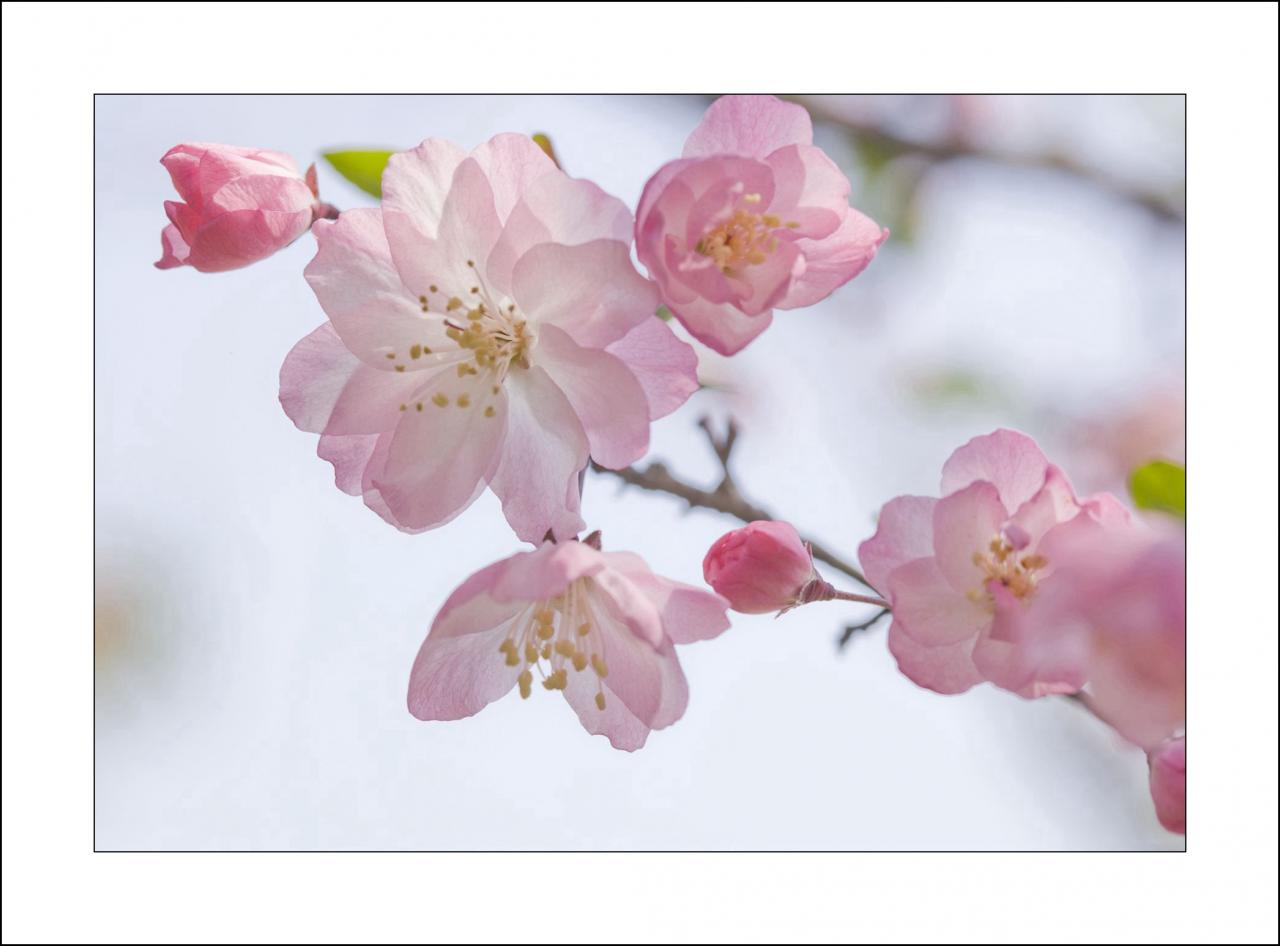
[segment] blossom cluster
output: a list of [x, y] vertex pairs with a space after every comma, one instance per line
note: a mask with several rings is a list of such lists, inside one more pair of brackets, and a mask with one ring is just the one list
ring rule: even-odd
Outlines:
[[670, 313], [693, 339], [724, 355], [735, 355], [771, 325], [774, 311], [811, 307], [865, 270], [888, 233], [849, 204], [850, 181], [818, 146], [805, 108], [767, 96], [724, 96], [712, 104], [678, 156], [652, 173], [635, 211], [588, 180], [569, 178], [545, 149], [524, 134], [500, 134], [470, 150], [434, 137], [389, 159], [382, 174], [379, 206], [340, 211], [319, 199], [314, 165], [305, 173], [284, 153], [223, 145], [180, 144], [161, 159], [182, 201], [167, 201], [159, 267], [221, 272], [260, 261], [310, 232], [317, 248], [304, 273], [326, 319], [288, 352], [279, 375], [279, 401], [295, 426], [318, 437], [317, 454], [333, 466], [335, 483], [397, 529], [412, 533], [443, 527], [491, 489], [515, 537], [532, 547], [475, 572], [441, 606], [409, 672], [408, 709], [419, 720], [457, 720], [512, 692], [560, 691], [587, 731], [629, 751], [685, 713], [689, 689], [674, 647], [715, 637], [730, 626], [726, 612], [765, 613], [834, 598], [875, 603], [893, 615], [887, 643], [904, 675], [924, 688], [954, 695], [985, 681], [1028, 698], [1071, 693], [1149, 755], [1152, 792], [1163, 824], [1182, 831], [1185, 784], [1185, 554], [1182, 533], [1138, 520], [1113, 495], [1080, 496], [1029, 437], [1002, 429], [964, 444], [944, 464], [939, 497], [901, 496], [884, 505], [875, 534], [858, 550], [870, 596], [838, 591], [818, 575], [810, 548], [787, 522], [757, 521], [720, 539], [705, 555], [703, 588], [660, 577], [636, 554], [605, 549], [583, 515], [582, 484], [586, 468], [625, 469], [648, 453], [651, 422], [677, 410], [699, 388], [697, 353], [659, 314]]

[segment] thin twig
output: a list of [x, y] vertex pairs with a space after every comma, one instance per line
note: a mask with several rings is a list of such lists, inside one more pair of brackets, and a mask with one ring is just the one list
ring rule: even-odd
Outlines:
[[[739, 491], [730, 471], [730, 461], [739, 430], [732, 419], [728, 421], [724, 435], [717, 434], [709, 418], [704, 417], [698, 422], [721, 466], [721, 480], [714, 490], [700, 489], [679, 479], [661, 461], [655, 461], [642, 468], [628, 467], [618, 470], [608, 469], [593, 463], [592, 467], [596, 472], [611, 475], [630, 485], [651, 491], [667, 493], [684, 500], [690, 508], [706, 508], [734, 517], [745, 523], [776, 518], [771, 512], [745, 499]], [[803, 539], [811, 546], [813, 557], [835, 569], [867, 588], [876, 591], [857, 567], [811, 539]]]
[[928, 141], [901, 136], [879, 125], [841, 115], [805, 97], [802, 101], [814, 119], [841, 127], [863, 142], [890, 157], [915, 156], [934, 165], [965, 159], [1030, 169], [1046, 169], [1065, 173], [1148, 211], [1162, 221], [1181, 224], [1184, 220], [1185, 211], [1176, 197], [1123, 181], [1066, 153], [1053, 151], [1022, 153], [986, 148], [959, 137]]
[[843, 650], [855, 635], [869, 629], [891, 612], [888, 608], [881, 608], [874, 614], [864, 621], [846, 626], [837, 641], [837, 650]]

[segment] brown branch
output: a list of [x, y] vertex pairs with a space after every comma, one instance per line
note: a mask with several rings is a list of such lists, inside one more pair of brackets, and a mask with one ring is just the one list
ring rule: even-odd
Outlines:
[[846, 626], [837, 641], [837, 650], [843, 650], [854, 636], [869, 629], [890, 613], [890, 608], [880, 608], [876, 613], [864, 621]]
[[1181, 224], [1185, 218], [1185, 211], [1180, 201], [1170, 194], [1143, 188], [1115, 177], [1066, 153], [1053, 151], [1022, 153], [986, 148], [957, 136], [931, 141], [905, 137], [878, 125], [844, 116], [806, 98], [802, 102], [814, 119], [838, 126], [849, 132], [854, 138], [890, 158], [914, 156], [934, 165], [967, 159], [1027, 169], [1047, 169], [1070, 175], [1114, 196], [1143, 208], [1164, 222]]
[[[777, 519], [771, 512], [749, 501], [740, 494], [730, 470], [730, 460], [738, 435], [738, 428], [731, 418], [728, 422], [723, 435], [717, 434], [709, 418], [704, 417], [698, 422], [721, 466], [721, 480], [714, 490], [700, 489], [679, 479], [661, 461], [655, 461], [642, 468], [631, 466], [616, 471], [591, 463], [596, 472], [613, 476], [632, 486], [647, 490], [669, 494], [685, 501], [690, 508], [707, 508], [746, 522]], [[875, 591], [858, 568], [817, 542], [801, 537], [811, 546], [813, 558], [826, 564], [867, 588]]]

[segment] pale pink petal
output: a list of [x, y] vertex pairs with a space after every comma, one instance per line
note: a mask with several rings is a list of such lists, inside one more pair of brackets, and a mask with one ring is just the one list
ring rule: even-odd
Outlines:
[[[408, 707], [411, 714], [420, 720], [454, 720], [469, 717], [509, 692], [514, 687], [521, 668], [507, 665], [498, 647], [508, 636], [519, 612], [528, 608], [526, 603], [508, 605], [502, 610], [511, 612], [507, 622], [488, 629], [453, 635], [438, 634], [435, 627], [422, 644], [412, 669], [408, 693]], [[492, 608], [488, 603], [477, 602], [459, 606], [454, 612], [454, 622], [460, 622], [472, 607]]]
[[537, 544], [549, 530], [560, 540], [573, 537], [586, 526], [580, 515], [579, 473], [586, 465], [589, 454], [588, 440], [570, 403], [544, 370], [536, 366], [511, 373], [505, 385], [510, 392], [509, 418], [499, 466], [491, 479], [492, 489], [502, 502], [504, 514], [520, 539]]
[[1035, 551], [1036, 543], [1053, 527], [1073, 517], [1080, 508], [1070, 484], [1065, 475], [1057, 466], [1049, 465], [1046, 470], [1043, 486], [1013, 514], [1010, 526], [1006, 527], [1006, 532], [1015, 527], [1025, 533], [1027, 544], [1019, 547], [1020, 551]]
[[[636, 636], [620, 617], [611, 599], [594, 587], [588, 594], [592, 626], [600, 634], [608, 675], [603, 681], [613, 695], [622, 702], [633, 715], [650, 728], [662, 702], [662, 674], [659, 655], [653, 644]], [[586, 670], [581, 676], [590, 676], [592, 671]]]
[[325, 429], [337, 401], [348, 381], [361, 363], [346, 347], [330, 323], [326, 322], [297, 343], [286, 358], [280, 372], [280, 401], [287, 415], [302, 430], [319, 433]]
[[526, 134], [502, 133], [474, 149], [471, 156], [481, 167], [493, 186], [494, 205], [500, 220], [506, 220], [515, 206], [533, 183], [545, 175], [561, 173], [545, 152]]
[[779, 308], [788, 310], [805, 307], [820, 301], [862, 272], [874, 257], [879, 247], [890, 233], [855, 209], [850, 208], [836, 231], [821, 240], [799, 239], [793, 244], [806, 261], [805, 270], [793, 280], [785, 297], [777, 304]]
[[621, 359], [635, 376], [644, 391], [649, 407], [649, 418], [653, 420], [666, 416], [682, 405], [699, 387], [697, 372], [698, 358], [692, 347], [677, 337], [667, 324], [657, 317], [643, 321], [622, 338], [610, 344], [605, 350]]
[[319, 251], [303, 273], [343, 342], [358, 358], [376, 366], [407, 362], [412, 346], [425, 344], [433, 349], [445, 343], [439, 316], [424, 314], [416, 294], [405, 287], [393, 263], [382, 224], [381, 211], [371, 208], [359, 208], [345, 211], [336, 222], [318, 221], [313, 228]]
[[935, 505], [933, 515], [933, 538], [937, 567], [960, 596], [983, 591], [987, 575], [974, 559], [975, 555], [987, 556], [992, 541], [999, 538], [1007, 514], [994, 485], [985, 481], [976, 481], [959, 491], [943, 497]]
[[[441, 372], [417, 393], [418, 400], [403, 413], [388, 444], [385, 461], [373, 482], [397, 522], [412, 529], [433, 527], [447, 522], [466, 508], [493, 473], [500, 455], [507, 415], [507, 398], [504, 388], [492, 394], [486, 379], [454, 377], [450, 372]], [[433, 399], [438, 395], [449, 400], [447, 406], [437, 406]], [[456, 406], [460, 394], [470, 399], [467, 407]], [[494, 416], [484, 416], [487, 407], [494, 407]]]
[[901, 496], [889, 501], [881, 510], [875, 534], [859, 546], [858, 554], [864, 573], [871, 585], [882, 593], [886, 593], [889, 575], [894, 569], [915, 559], [933, 557], [933, 514], [937, 499], [915, 496]]
[[445, 202], [456, 168], [466, 157], [465, 151], [448, 140], [430, 138], [423, 141], [417, 148], [391, 156], [382, 175], [382, 199], [381, 206], [390, 240], [403, 240], [411, 247], [419, 238], [436, 239]]
[[542, 542], [535, 551], [521, 553], [506, 560], [506, 567], [494, 579], [490, 593], [498, 601], [542, 601], [561, 595], [574, 580], [598, 574], [607, 565], [600, 552], [586, 544], [571, 540], [557, 542]]
[[654, 574], [639, 556], [626, 552], [603, 553], [609, 566], [624, 575], [650, 600], [659, 611], [666, 637], [676, 644], [687, 644], [716, 637], [731, 625], [727, 615], [728, 602], [716, 593], [668, 579]]
[[896, 620], [891, 624], [888, 636], [888, 646], [902, 673], [918, 685], [942, 694], [956, 694], [964, 692], [983, 681], [983, 677], [975, 667], [970, 655], [974, 642], [967, 640], [946, 646], [930, 647], [924, 646], [905, 633]]
[[943, 466], [941, 489], [943, 496], [957, 491], [977, 481], [985, 481], [994, 485], [1006, 510], [1016, 510], [1035, 495], [1044, 486], [1049, 463], [1033, 439], [1024, 434], [1006, 429], [998, 429], [992, 433], [974, 438], [956, 450]]
[[606, 468], [620, 469], [639, 459], [647, 452], [649, 443], [649, 403], [637, 378], [620, 359], [603, 350], [578, 346], [564, 331], [547, 324], [539, 330], [537, 360], [569, 401], [586, 433], [592, 458]]
[[819, 148], [808, 146], [788, 146], [769, 155], [765, 162], [774, 170], [775, 192], [769, 211], [778, 216], [788, 225], [799, 224], [791, 230], [797, 236], [817, 241], [833, 234], [848, 214], [849, 181], [831, 159]]
[[718, 154], [734, 154], [760, 158], [789, 145], [812, 145], [813, 132], [809, 114], [802, 106], [783, 102], [775, 97], [766, 95], [727, 95], [719, 98], [708, 108], [701, 121], [686, 141], [683, 153], [684, 158]]
[[621, 338], [656, 312], [659, 302], [655, 286], [637, 273], [631, 262], [628, 245], [620, 241], [598, 240], [572, 247], [552, 244], [536, 245], [516, 263], [513, 273], [514, 295], [521, 311], [534, 322], [554, 324], [563, 329], [580, 345], [601, 348]]
[[438, 376], [414, 372], [401, 373], [383, 370], [359, 363], [338, 397], [323, 432], [330, 435], [360, 435], [381, 433], [393, 429], [410, 411], [419, 412], [434, 406], [426, 403], [438, 387]]
[[364, 473], [378, 444], [379, 435], [331, 436], [321, 435], [317, 450], [318, 456], [333, 465], [336, 485], [347, 494], [357, 496], [361, 494]]
[[925, 558], [910, 562], [894, 570], [888, 577], [888, 593], [892, 602], [895, 625], [922, 645], [933, 647], [952, 644], [976, 637], [991, 620], [990, 615], [977, 603], [955, 590], [938, 567], [935, 559]]

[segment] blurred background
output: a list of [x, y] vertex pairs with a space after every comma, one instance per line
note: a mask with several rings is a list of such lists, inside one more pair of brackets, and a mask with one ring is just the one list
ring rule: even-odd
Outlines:
[[[518, 549], [491, 494], [440, 531], [403, 536], [332, 484], [332, 471], [278, 407], [277, 370], [289, 348], [325, 318], [301, 274], [314, 249], [310, 237], [250, 268], [219, 275], [154, 270], [171, 185], [158, 159], [178, 141], [207, 141], [283, 149], [305, 166], [326, 149], [408, 147], [431, 135], [471, 147], [499, 131], [548, 132], [568, 174], [590, 178], [634, 207], [648, 175], [678, 154], [709, 100], [697, 97], [206, 97], [96, 97], [96, 435], [95, 806], [98, 849], [1182, 849], [1151, 812], [1144, 757], [1065, 699], [1026, 701], [988, 686], [948, 698], [918, 688], [895, 670], [881, 623], [837, 650], [840, 629], [869, 615], [859, 604], [817, 603], [781, 618], [737, 616], [722, 638], [680, 649], [692, 694], [686, 717], [629, 755], [584, 732], [563, 700], [540, 691], [528, 703], [511, 696], [465, 722], [418, 723], [403, 705], [410, 664], [440, 602], [471, 572]], [[734, 475], [744, 494], [848, 558], [873, 530], [878, 506], [898, 493], [936, 493], [941, 463], [963, 441], [1001, 425], [1030, 432], [1083, 490], [1123, 490], [1127, 471], [1150, 458], [1183, 459], [1184, 258], [1182, 97], [820, 97], [799, 98], [813, 113], [817, 140], [851, 177], [854, 203], [893, 232], [868, 271], [815, 308], [777, 313], [773, 327], [733, 360], [699, 347], [705, 390], [654, 428], [652, 455], [695, 484], [714, 487], [719, 469], [696, 420], [738, 418]], [[611, 548], [635, 550], [666, 576], [700, 584], [702, 553], [735, 521], [589, 474], [583, 514]], [[320, 162], [321, 197], [343, 208], [374, 202]]]

